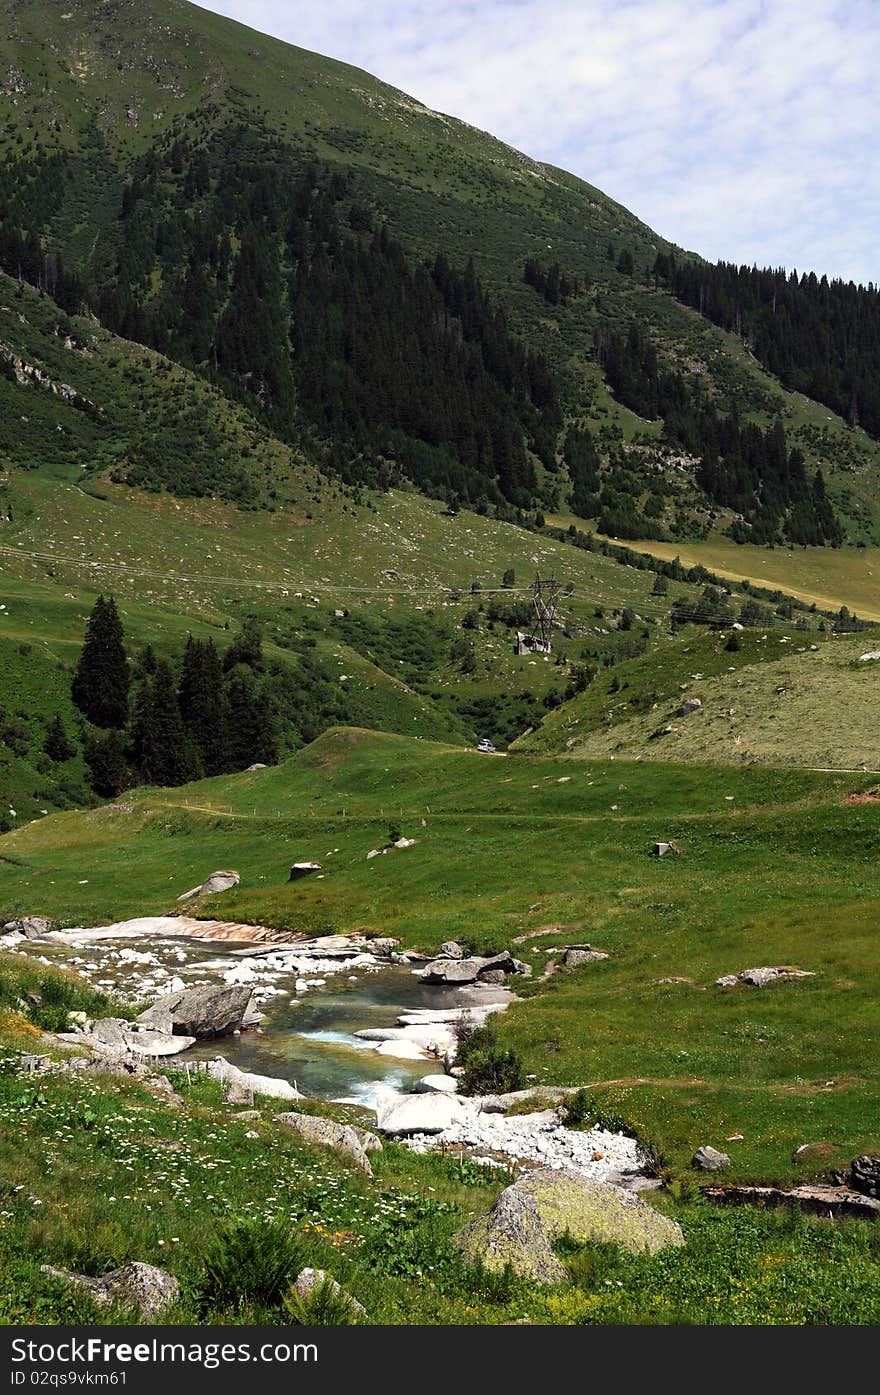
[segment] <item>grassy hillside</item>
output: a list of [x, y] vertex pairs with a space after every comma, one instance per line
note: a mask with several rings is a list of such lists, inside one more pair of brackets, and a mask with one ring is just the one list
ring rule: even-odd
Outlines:
[[[779, 765], [880, 771], [880, 754], [876, 718], [880, 679], [876, 662], [859, 663], [860, 655], [878, 648], [878, 632], [868, 632], [858, 638], [816, 634], [813, 642], [799, 632], [750, 632], [737, 637], [738, 649], [729, 651], [727, 635], [692, 636], [619, 666], [611, 675], [600, 675], [587, 690], [547, 716], [538, 730], [518, 740], [517, 748], [545, 753], [566, 752], [589, 759], [604, 756], [664, 761], [700, 761], [732, 766], [755, 762]], [[702, 708], [685, 716], [678, 712], [683, 699], [699, 698]]]

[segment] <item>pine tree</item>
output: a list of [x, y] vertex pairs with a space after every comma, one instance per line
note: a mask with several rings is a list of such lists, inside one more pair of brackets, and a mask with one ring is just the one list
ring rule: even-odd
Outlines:
[[69, 759], [75, 754], [76, 748], [72, 743], [69, 738], [61, 716], [56, 714], [48, 726], [44, 743], [45, 754], [54, 762], [63, 762]]
[[245, 664], [256, 672], [261, 670], [263, 666], [262, 643], [262, 632], [258, 621], [253, 617], [248, 617], [243, 623], [242, 627], [223, 657], [222, 667], [224, 672], [228, 673], [239, 664]]
[[187, 732], [181, 715], [173, 673], [167, 661], [158, 659], [154, 676], [144, 682], [138, 695], [132, 730], [132, 755], [141, 777], [146, 783], [158, 785], [178, 785], [197, 778], [203, 773], [197, 753]]
[[241, 770], [254, 763], [274, 763], [278, 756], [275, 716], [267, 697], [260, 691], [252, 673], [244, 666], [238, 666], [229, 677], [227, 688], [229, 716], [229, 737], [227, 747], [227, 769]]
[[85, 639], [71, 687], [72, 700], [94, 725], [104, 728], [123, 728], [127, 720], [130, 672], [123, 644], [123, 629], [112, 595], [106, 602], [101, 594], [96, 602], [87, 624]]

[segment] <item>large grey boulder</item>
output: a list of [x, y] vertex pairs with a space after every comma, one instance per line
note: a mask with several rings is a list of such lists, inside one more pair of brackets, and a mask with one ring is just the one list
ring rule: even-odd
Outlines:
[[137, 1056], [168, 1056], [178, 1054], [195, 1044], [196, 1037], [147, 1028], [135, 1031], [133, 1024], [124, 1019], [106, 1018], [94, 1021], [88, 1031], [74, 1034], [64, 1034], [63, 1039], [76, 1041], [88, 1046], [101, 1057], [120, 1058], [130, 1054]]
[[490, 956], [472, 956], [461, 958], [441, 957], [429, 962], [421, 973], [425, 982], [441, 984], [464, 985], [484, 981], [503, 982], [503, 976], [518, 973], [529, 974], [532, 967], [514, 958], [509, 949], [498, 954]]
[[412, 1092], [420, 1094], [444, 1094], [453, 1095], [458, 1091], [458, 1079], [446, 1074], [436, 1073], [421, 1078], [412, 1085]]
[[403, 1136], [415, 1134], [433, 1134], [440, 1133], [460, 1121], [464, 1113], [463, 1107], [455, 1097], [436, 1093], [400, 1096], [377, 1107], [377, 1125], [380, 1131], [391, 1136]]
[[676, 715], [683, 717], [689, 715], [702, 708], [702, 702], [699, 698], [691, 697], [683, 700], [678, 707]]
[[651, 1208], [633, 1193], [613, 1185], [588, 1180], [579, 1173], [565, 1169], [541, 1168], [526, 1175], [501, 1193], [491, 1211], [467, 1224], [453, 1239], [466, 1261], [500, 1271], [509, 1263], [517, 1273], [543, 1285], [565, 1283], [568, 1273], [553, 1251], [553, 1243], [566, 1235], [576, 1242], [615, 1242], [633, 1253], [655, 1253], [664, 1247], [684, 1245], [684, 1237], [678, 1224]]
[[26, 916], [11, 920], [3, 926], [3, 933], [17, 933], [22, 935], [27, 939], [42, 939], [52, 930], [53, 921], [47, 918], [38, 916]]
[[233, 1084], [252, 1094], [261, 1094], [265, 1096], [290, 1101], [302, 1100], [304, 1096], [286, 1079], [265, 1076], [255, 1073], [242, 1071], [222, 1057], [216, 1057], [207, 1064], [207, 1075], [224, 1085], [224, 1090]]
[[760, 966], [742, 970], [737, 973], [722, 976], [716, 980], [716, 986], [732, 987], [741, 982], [747, 985], [761, 988], [778, 981], [795, 980], [815, 975], [813, 973], [788, 966]]
[[880, 1198], [880, 1156], [864, 1154], [851, 1162], [849, 1186], [854, 1190], [870, 1197]]
[[144, 1026], [168, 1033], [187, 1035], [200, 1039], [222, 1036], [241, 1030], [250, 1004], [252, 988], [246, 985], [211, 985], [192, 988], [162, 996], [137, 1019]]
[[238, 872], [220, 870], [213, 873], [200, 885], [183, 893], [178, 897], [178, 901], [184, 901], [211, 894], [226, 891], [239, 884], [240, 876]]
[[324, 1118], [298, 1113], [286, 1113], [275, 1116], [275, 1121], [288, 1129], [297, 1133], [310, 1143], [332, 1148], [350, 1156], [367, 1176], [372, 1177], [372, 1169], [367, 1155], [368, 1151], [382, 1151], [382, 1144], [374, 1133]]
[[460, 960], [464, 957], [464, 949], [458, 942], [452, 941], [448, 941], [441, 943], [439, 958]]
[[730, 1157], [725, 1153], [716, 1149], [709, 1144], [698, 1148], [695, 1152], [692, 1159], [692, 1167], [698, 1170], [712, 1172], [722, 1170], [730, 1166]]
[[167, 1271], [142, 1262], [132, 1261], [98, 1278], [83, 1275], [41, 1264], [42, 1272], [86, 1290], [97, 1304], [104, 1306], [112, 1305], [123, 1308], [136, 1308], [142, 1318], [153, 1319], [163, 1316], [177, 1299], [180, 1291], [178, 1281]]

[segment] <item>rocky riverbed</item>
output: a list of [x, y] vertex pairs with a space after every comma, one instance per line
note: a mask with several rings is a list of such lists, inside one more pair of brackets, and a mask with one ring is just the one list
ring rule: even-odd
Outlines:
[[[375, 1109], [378, 1130], [419, 1152], [440, 1148], [488, 1162], [572, 1168], [590, 1179], [639, 1186], [648, 1165], [635, 1139], [600, 1129], [582, 1131], [565, 1128], [560, 1102], [540, 1098], [533, 1112], [507, 1113], [520, 1099], [459, 1097], [455, 1063], [457, 1036], [463, 1025], [477, 1026], [515, 1000], [508, 983], [523, 967], [509, 955], [456, 960], [455, 950], [429, 965], [398, 952], [394, 941], [335, 935], [288, 943], [244, 944], [201, 935], [198, 922], [181, 926], [181, 917], [149, 917], [107, 926], [48, 932], [35, 939], [13, 930], [0, 937], [0, 947], [47, 963], [72, 967], [97, 989], [149, 1006], [142, 1023], [72, 1021], [64, 1039], [96, 1055], [130, 1054], [141, 1061], [176, 1053], [175, 1065], [194, 1060], [227, 1085], [247, 1075], [249, 1089], [295, 1099], [302, 1093]], [[234, 997], [249, 1000], [236, 1021], [257, 1030], [235, 1028], [218, 1043], [202, 1010]], [[310, 1073], [319, 1087], [310, 1089], [303, 1060], [311, 1051], [319, 1063]]]

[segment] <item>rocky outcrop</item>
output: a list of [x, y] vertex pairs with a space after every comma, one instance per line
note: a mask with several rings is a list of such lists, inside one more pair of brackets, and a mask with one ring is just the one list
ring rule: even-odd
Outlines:
[[777, 981], [796, 980], [815, 975], [813, 973], [788, 966], [773, 967], [769, 965], [741, 970], [737, 973], [722, 976], [715, 981], [717, 986], [732, 987], [740, 983], [760, 988]]
[[701, 699], [694, 697], [683, 699], [678, 708], [676, 715], [680, 717], [685, 717], [701, 709], [703, 705]]
[[864, 1154], [853, 1160], [850, 1167], [849, 1185], [852, 1189], [869, 1197], [880, 1198], [880, 1156]]
[[566, 947], [563, 957], [563, 963], [566, 968], [571, 969], [577, 968], [583, 965], [603, 960], [609, 957], [608, 953], [594, 949], [588, 944]]
[[240, 876], [238, 872], [220, 870], [213, 873], [200, 885], [181, 894], [177, 899], [182, 901], [229, 890], [240, 883]]
[[252, 989], [248, 984], [196, 987], [162, 996], [137, 1019], [141, 1025], [176, 1035], [186, 1035], [199, 1039], [207, 1039], [227, 1035], [241, 1030], [251, 1002]]
[[298, 1134], [310, 1143], [340, 1151], [351, 1157], [364, 1174], [372, 1178], [372, 1168], [367, 1155], [368, 1151], [382, 1151], [382, 1145], [376, 1135], [347, 1124], [341, 1124], [329, 1119], [298, 1113], [287, 1113], [275, 1115], [275, 1122]]
[[631, 1252], [653, 1254], [665, 1247], [684, 1245], [684, 1237], [678, 1224], [649, 1207], [632, 1193], [610, 1184], [591, 1181], [572, 1171], [543, 1168], [530, 1173], [503, 1191], [488, 1214], [473, 1220], [455, 1236], [454, 1242], [467, 1262], [502, 1271], [508, 1264], [519, 1274], [537, 1283], [553, 1285], [568, 1281], [567, 1271], [553, 1251], [553, 1244], [565, 1235], [577, 1242], [615, 1242]]
[[38, 916], [27, 916], [14, 919], [8, 922], [3, 926], [2, 933], [7, 934], [19, 934], [30, 940], [43, 938], [52, 930], [53, 921], [47, 918]]
[[99, 1056], [112, 1059], [123, 1058], [128, 1055], [153, 1057], [177, 1055], [195, 1044], [196, 1037], [139, 1027], [124, 1019], [106, 1018], [87, 1023], [81, 1031], [57, 1034], [58, 1040], [86, 1047]]
[[41, 1271], [87, 1291], [96, 1303], [102, 1306], [114, 1306], [124, 1309], [136, 1309], [142, 1318], [150, 1320], [162, 1317], [178, 1298], [180, 1291], [178, 1281], [167, 1271], [142, 1262], [132, 1261], [97, 1278], [83, 1275], [46, 1265], [41, 1265]]
[[516, 974], [531, 975], [531, 966], [515, 958], [508, 949], [498, 954], [490, 956], [472, 956], [460, 958], [438, 958], [428, 963], [423, 970], [418, 971], [428, 984], [465, 985], [479, 982], [503, 982], [505, 976]]

